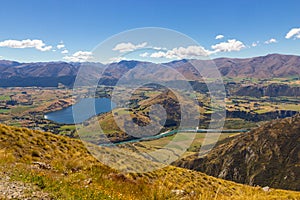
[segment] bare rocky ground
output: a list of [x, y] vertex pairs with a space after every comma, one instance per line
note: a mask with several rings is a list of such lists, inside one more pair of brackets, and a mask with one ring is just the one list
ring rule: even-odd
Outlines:
[[0, 200], [12, 199], [33, 200], [48, 200], [52, 199], [49, 194], [48, 194], [44, 192], [40, 191], [38, 187], [34, 185], [17, 181], [12, 181], [8, 174], [2, 173], [0, 173]]

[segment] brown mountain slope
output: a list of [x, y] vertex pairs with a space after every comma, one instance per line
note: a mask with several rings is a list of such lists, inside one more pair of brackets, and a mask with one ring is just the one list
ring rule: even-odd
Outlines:
[[289, 55], [273, 54], [269, 54], [269, 55], [251, 58], [244, 59], [240, 59], [220, 58], [213, 60], [223, 76], [232, 77], [245, 77], [264, 78], [281, 77], [296, 76], [300, 76], [300, 57], [298, 56]]
[[[35, 63], [19, 63], [10, 61], [0, 60], [0, 80], [5, 81], [10, 83], [1, 86], [15, 86], [15, 81], [22, 82], [17, 86], [27, 85], [35, 85], [30, 82], [32, 77], [39, 78], [49, 78], [68, 77], [75, 77], [78, 72], [79, 67], [84, 66], [87, 75], [98, 74], [105, 68], [100, 83], [105, 84], [116, 84], [117, 80], [124, 75], [131, 80], [147, 79], [156, 80], [157, 77], [163, 81], [181, 80], [185, 79], [190, 80], [200, 80], [203, 73], [209, 74], [213, 77], [217, 77], [211, 67], [216, 66], [219, 70], [222, 76], [233, 77], [242, 77], [265, 78], [279, 77], [300, 76], [300, 56], [273, 54], [251, 58], [238, 59], [232, 58], [219, 58], [211, 60], [180, 60], [162, 64], [158, 64], [146, 62], [134, 61], [123, 61], [105, 65], [98, 63], [75, 63], [57, 62]], [[37, 79], [35, 82], [40, 82], [45, 81]], [[42, 86], [43, 84], [38, 84]]]
[[0, 62], [1, 69], [0, 78], [5, 79], [3, 78], [20, 77], [51, 77], [70, 76], [75, 76], [78, 70], [78, 66], [75, 66], [71, 64], [64, 62], [59, 62], [37, 63], [32, 63], [24, 64], [20, 63], [8, 66], [3, 64], [8, 62], [9, 61], [3, 62]]
[[248, 133], [242, 134], [225, 143], [222, 144], [213, 149], [208, 155], [203, 158], [200, 158], [196, 155], [190, 157], [182, 161], [178, 161], [175, 165], [191, 169], [198, 170], [213, 176], [242, 183], [253, 185], [269, 186], [271, 187], [295, 190], [300, 190], [300, 115], [296, 115], [295, 117], [277, 120], [272, 121]]

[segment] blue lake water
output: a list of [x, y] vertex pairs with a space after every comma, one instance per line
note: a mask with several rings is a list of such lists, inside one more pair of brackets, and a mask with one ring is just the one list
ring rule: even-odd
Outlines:
[[108, 98], [95, 98], [97, 99], [89, 98], [85, 98], [83, 99], [82, 99], [77, 103], [64, 109], [45, 114], [45, 119], [48, 119], [57, 123], [72, 124], [84, 122], [86, 120], [98, 114], [108, 112], [112, 110], [116, 105]]

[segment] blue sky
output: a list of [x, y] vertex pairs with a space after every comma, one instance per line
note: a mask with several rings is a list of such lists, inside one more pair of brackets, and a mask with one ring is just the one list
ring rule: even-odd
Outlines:
[[[174, 30], [183, 33], [195, 40], [209, 57], [250, 57], [274, 53], [293, 54], [300, 55], [300, 1], [296, 0], [283, 1], [259, 0], [209, 0], [192, 0], [186, 1], [166, 0], [162, 1], [158, 0], [147, 1], [129, 0], [118, 1], [114, 0], [107, 1], [95, 0], [84, 1], [74, 0], [29, 0], [25, 1], [15, 0], [1, 0], [0, 5], [0, 59], [16, 60], [23, 62], [64, 60], [69, 61], [82, 61], [93, 57], [95, 46], [114, 35], [127, 30], [144, 27], [160, 27]], [[182, 46], [171, 46], [166, 49], [157, 49], [156, 52], [151, 51], [147, 52], [148, 58], [145, 51], [139, 54], [132, 54], [130, 59], [156, 59], [163, 61], [167, 59], [176, 59], [191, 56], [181, 52], [201, 51], [201, 49], [191, 48], [187, 45], [181, 44]], [[128, 52], [144, 47], [145, 48], [154, 47], [147, 41], [132, 41], [120, 41], [124, 47], [129, 46]], [[222, 35], [221, 39], [216, 39], [216, 35]], [[162, 48], [167, 47], [157, 44]], [[126, 54], [126, 49], [121, 52]], [[121, 50], [115, 47], [115, 51]], [[143, 42], [148, 43], [143, 46]], [[141, 58], [141, 54], [146, 55]]]

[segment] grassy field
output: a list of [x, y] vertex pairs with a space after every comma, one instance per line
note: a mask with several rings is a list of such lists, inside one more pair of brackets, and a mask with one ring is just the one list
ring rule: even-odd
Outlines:
[[26, 111], [30, 110], [35, 107], [31, 106], [17, 106], [11, 109], [11, 113], [15, 115], [21, 116], [23, 112], [24, 113]]
[[0, 109], [0, 114], [10, 113], [9, 112], [11, 111], [8, 109]]
[[5, 101], [10, 100], [10, 96], [8, 95], [0, 95], [0, 101]]
[[300, 105], [298, 104], [280, 104], [282, 105], [278, 105], [278, 108], [281, 110], [291, 110], [300, 111]]
[[[182, 146], [171, 146], [171, 141], [176, 141], [177, 145], [181, 143], [184, 145], [189, 145], [186, 147], [188, 147], [185, 153], [181, 156], [184, 157], [194, 154], [195, 152], [199, 152], [200, 148], [203, 144], [205, 137], [206, 139], [206, 134], [204, 133], [197, 133], [194, 135], [190, 133], [183, 133], [181, 134], [176, 136], [176, 140], [174, 139], [176, 135], [161, 138], [159, 139], [148, 141], [139, 142], [138, 146], [140, 151], [147, 152], [152, 151], [156, 149], [167, 148], [174, 149], [172, 150], [181, 149]], [[211, 138], [207, 137], [206, 144], [207, 145], [213, 144], [216, 140], [217, 138], [217, 141], [221, 141], [234, 135], [239, 134], [237, 133], [223, 133], [219, 135], [215, 134], [213, 138]]]
[[262, 114], [268, 112], [273, 112], [279, 110], [287, 110], [300, 111], [300, 101], [298, 98], [292, 97], [263, 97], [259, 98], [253, 97], [243, 97], [235, 96], [228, 99], [226, 99], [226, 109], [230, 111], [239, 111], [254, 112], [260, 114]]
[[76, 130], [76, 126], [74, 125], [64, 125], [59, 128], [59, 129], [63, 131], [68, 130]]

